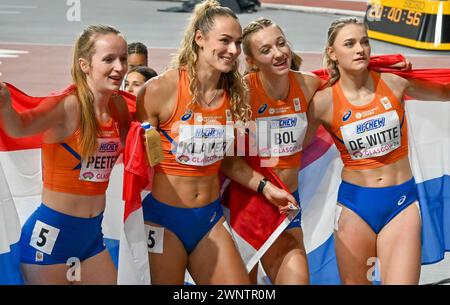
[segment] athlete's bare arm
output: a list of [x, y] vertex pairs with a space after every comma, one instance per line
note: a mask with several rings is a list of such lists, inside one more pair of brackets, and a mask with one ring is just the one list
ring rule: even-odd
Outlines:
[[[264, 176], [250, 167], [247, 162], [240, 157], [236, 156], [230, 156], [225, 158], [221, 165], [221, 171], [231, 179], [248, 188], [254, 191], [257, 191], [259, 183], [264, 177]], [[263, 190], [263, 194], [267, 200], [279, 208], [280, 212], [289, 212], [290, 210], [289, 203], [299, 206], [296, 200], [291, 194], [284, 190], [277, 187], [268, 181]]]
[[450, 84], [438, 84], [416, 79], [405, 79], [401, 77], [394, 74], [388, 73], [383, 73], [382, 76], [383, 80], [387, 83], [390, 88], [392, 88], [395, 94], [399, 94], [401, 99], [403, 93], [404, 93], [411, 97], [415, 98], [419, 100], [428, 101], [426, 100], [435, 101], [450, 101]]
[[25, 137], [34, 135], [53, 129], [53, 132], [57, 138], [57, 134], [65, 133], [65, 130], [55, 130], [58, 129], [63, 129], [67, 126], [66, 122], [68, 113], [72, 113], [77, 110], [76, 97], [72, 96], [65, 97], [62, 101], [61, 98], [50, 97], [42, 101], [39, 105], [32, 109], [19, 113], [13, 108], [9, 91], [4, 83], [0, 83], [0, 116], [3, 123], [3, 127], [10, 137]]
[[149, 80], [139, 92], [137, 96], [136, 115], [137, 120], [141, 122], [147, 121], [153, 126], [159, 126], [159, 124], [164, 122], [169, 119], [175, 105], [177, 92], [178, 80], [178, 70], [169, 70], [162, 74]]

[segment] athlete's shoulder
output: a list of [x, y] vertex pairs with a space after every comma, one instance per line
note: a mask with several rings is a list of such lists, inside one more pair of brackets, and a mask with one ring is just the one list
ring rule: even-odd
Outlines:
[[380, 77], [391, 90], [399, 90], [402, 92], [408, 87], [409, 81], [406, 79], [402, 77], [392, 73], [380, 73]]
[[293, 72], [298, 82], [302, 85], [303, 89], [310, 93], [311, 97], [321, 86], [323, 81], [318, 76], [311, 72], [299, 71], [292, 71]]

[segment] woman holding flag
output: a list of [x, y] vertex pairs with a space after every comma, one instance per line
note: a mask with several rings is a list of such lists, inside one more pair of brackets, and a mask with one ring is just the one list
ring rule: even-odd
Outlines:
[[[300, 197], [298, 191], [298, 174], [301, 164], [301, 154], [307, 128], [306, 110], [312, 97], [322, 84], [322, 80], [314, 74], [299, 71], [302, 59], [293, 52], [282, 29], [270, 20], [265, 18], [260, 18], [248, 24], [243, 31], [243, 46], [248, 69], [245, 79], [249, 87], [249, 97], [255, 128], [250, 133], [252, 138], [256, 137], [257, 153], [261, 158], [262, 166], [270, 167], [286, 186], [300, 204]], [[308, 266], [301, 225], [301, 211], [274, 241], [270, 247], [263, 255], [260, 261], [266, 273], [273, 284], [309, 284], [309, 277]]]
[[[225, 226], [220, 199], [219, 169], [223, 159], [234, 141], [233, 123], [248, 121], [248, 106], [244, 101], [244, 86], [238, 70], [237, 59], [241, 51], [242, 30], [236, 16], [230, 8], [222, 7], [216, 0], [208, 0], [197, 5], [191, 18], [178, 53], [173, 62], [174, 68], [149, 81], [137, 97], [137, 117], [139, 121], [147, 121], [160, 132], [164, 158], [154, 169], [152, 192], [142, 201], [144, 217], [147, 226], [151, 280], [153, 284], [183, 284], [186, 268], [197, 284], [250, 284], [246, 270], [230, 234]], [[235, 176], [253, 190], [259, 189], [269, 201], [286, 209], [288, 202], [295, 203], [295, 199], [288, 193], [269, 183], [262, 186], [263, 176], [255, 172], [243, 161], [238, 158], [233, 158], [233, 172], [226, 173]]]
[[3, 128], [11, 137], [20, 138], [43, 133], [42, 156], [43, 180], [42, 203], [23, 225], [21, 239], [21, 262], [26, 284], [116, 284], [117, 272], [112, 260], [104, 245], [101, 225], [105, 206], [105, 192], [108, 185], [110, 173], [122, 149], [130, 120], [128, 109], [124, 99], [116, 94], [127, 69], [127, 45], [119, 31], [110, 26], [102, 25], [91, 25], [84, 30], [75, 42], [72, 66], [72, 75], [75, 87], [70, 88], [62, 95], [49, 97], [34, 108], [19, 114], [13, 107], [9, 92], [5, 84], [0, 83], [0, 112]]
[[325, 62], [330, 74], [329, 87], [316, 93], [308, 111], [308, 120], [313, 130], [321, 123], [329, 131], [341, 155], [344, 166], [341, 174], [342, 180], [338, 193], [334, 236], [338, 264], [341, 280], [346, 284], [372, 284], [372, 266], [377, 261], [383, 284], [417, 284], [419, 280], [421, 260], [421, 218], [415, 182], [408, 159], [408, 143], [404, 99], [404, 94], [422, 100], [445, 101], [450, 100], [450, 86], [403, 78], [390, 73], [377, 73], [368, 69], [369, 59], [371, 50], [366, 25], [354, 17], [334, 21], [328, 31], [328, 38], [325, 54]]

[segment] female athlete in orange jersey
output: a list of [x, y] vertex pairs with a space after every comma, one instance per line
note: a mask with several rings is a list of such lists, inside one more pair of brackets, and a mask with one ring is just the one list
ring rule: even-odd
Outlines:
[[[302, 59], [293, 53], [281, 28], [269, 19], [262, 18], [248, 24], [243, 31], [243, 47], [250, 73], [244, 76], [250, 91], [249, 95], [252, 112], [252, 118], [256, 123], [256, 133], [258, 149], [258, 154], [275, 172], [300, 203], [298, 191], [298, 174], [300, 167], [302, 146], [307, 127], [306, 112], [310, 101], [314, 93], [321, 86], [322, 80], [313, 74], [297, 71]], [[309, 277], [307, 259], [303, 241], [303, 235], [300, 222], [301, 212], [275, 241], [262, 257], [261, 262], [268, 276], [274, 284], [309, 284]]]
[[[104, 245], [101, 224], [105, 207], [105, 193], [112, 168], [124, 144], [124, 138], [129, 127], [129, 113], [125, 102], [122, 97], [115, 95], [127, 70], [127, 45], [119, 31], [107, 25], [91, 25], [82, 32], [75, 44], [72, 66], [72, 76], [76, 89], [61, 100], [48, 99], [32, 110], [18, 114], [12, 107], [8, 91], [4, 84], [0, 83], [0, 113], [5, 131], [13, 137], [23, 137], [40, 133], [44, 133], [44, 142], [42, 146], [43, 182], [42, 203], [23, 226], [21, 238], [21, 261], [26, 284], [116, 284], [117, 273], [112, 260]], [[70, 273], [74, 277], [67, 277], [68, 269], [73, 262], [75, 268]]]
[[347, 18], [334, 21], [328, 31], [328, 40], [325, 52], [325, 61], [331, 76], [330, 87], [316, 93], [308, 111], [308, 120], [313, 130], [321, 123], [331, 133], [340, 152], [344, 165], [342, 172], [342, 182], [339, 189], [334, 237], [339, 270], [342, 281], [346, 284], [368, 284], [372, 282], [371, 272], [375, 258], [378, 258], [382, 284], [417, 284], [419, 280], [421, 259], [421, 221], [415, 183], [409, 164], [406, 121], [403, 94], [422, 100], [450, 100], [450, 86], [436, 86], [418, 81], [405, 79], [390, 73], [376, 73], [367, 69], [371, 50], [366, 25], [355, 18]]
[[[152, 284], [183, 284], [186, 268], [197, 284], [250, 284], [247, 272], [230, 234], [224, 225], [223, 213], [219, 199], [219, 180], [218, 173], [221, 162], [234, 140], [233, 122], [247, 120], [248, 107], [243, 98], [244, 90], [242, 80], [237, 70], [238, 66], [237, 59], [241, 51], [241, 27], [235, 14], [228, 8], [221, 7], [217, 1], [209, 0], [197, 5], [186, 30], [180, 50], [173, 64], [174, 68], [149, 81], [137, 97], [137, 118], [141, 121], [147, 121], [160, 130], [164, 159], [155, 169], [152, 191], [143, 201], [143, 211], [149, 239], [149, 255]], [[238, 158], [233, 159], [234, 172], [224, 168], [226, 174], [255, 190], [263, 177]], [[269, 183], [261, 190], [269, 201], [286, 209], [288, 201], [294, 203], [295, 198]]]

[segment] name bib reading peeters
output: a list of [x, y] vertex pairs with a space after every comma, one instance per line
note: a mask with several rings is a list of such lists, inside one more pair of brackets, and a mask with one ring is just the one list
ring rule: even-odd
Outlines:
[[350, 155], [353, 160], [377, 157], [385, 155], [391, 152], [401, 146], [401, 128], [399, 122], [399, 118], [396, 111], [394, 110], [362, 120], [360, 120], [344, 126], [340, 128], [344, 143]]
[[98, 146], [97, 150], [95, 154], [82, 161], [79, 179], [84, 181], [99, 182], [104, 182], [109, 180], [112, 169], [120, 153], [121, 147], [120, 138], [98, 138]]
[[178, 144], [176, 150], [176, 159], [178, 163], [197, 166], [206, 166], [223, 159], [227, 151], [234, 142], [234, 132], [233, 125], [181, 125], [179, 131]]
[[295, 114], [256, 118], [258, 143], [258, 154], [262, 157], [279, 157], [292, 155], [302, 150], [302, 144], [305, 136], [307, 125], [306, 113], [297, 113]]

